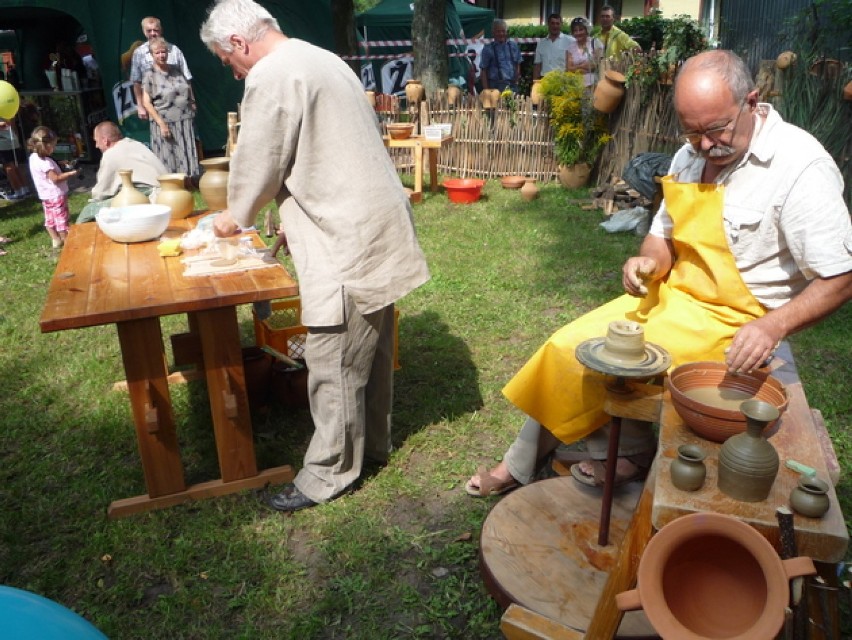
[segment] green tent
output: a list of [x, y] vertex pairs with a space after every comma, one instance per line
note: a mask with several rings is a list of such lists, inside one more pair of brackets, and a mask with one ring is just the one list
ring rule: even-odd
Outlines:
[[[119, 120], [120, 114], [132, 112], [132, 93], [121, 65], [121, 57], [135, 41], [144, 39], [140, 24], [143, 17], [154, 15], [161, 19], [166, 39], [178, 45], [184, 53], [191, 71], [199, 108], [196, 120], [197, 131], [206, 150], [212, 154], [223, 148], [227, 137], [226, 113], [235, 110], [244, 89], [199, 40], [199, 29], [213, 0], [0, 0], [0, 30], [13, 30], [17, 37], [16, 61], [23, 90], [50, 90], [45, 71], [49, 56], [59, 42], [76, 43], [83, 33], [100, 67], [103, 90], [100, 103], [108, 119]], [[334, 49], [330, 0], [261, 0], [262, 4], [276, 17], [285, 33], [306, 40], [330, 50]], [[148, 125], [131, 115], [121, 123], [130, 136], [146, 139]]]
[[[412, 0], [386, 0], [375, 7], [356, 16], [356, 28], [367, 42], [410, 41], [412, 37], [411, 27], [414, 4]], [[495, 17], [495, 11], [474, 6], [459, 0], [447, 0], [446, 19], [447, 39], [490, 37], [492, 24]], [[385, 56], [374, 62], [374, 75], [378, 90], [387, 93], [401, 93], [405, 82], [410, 76], [410, 65], [407, 59], [395, 60], [395, 56], [410, 54], [411, 46], [381, 46], [371, 45], [368, 49], [370, 55]], [[449, 45], [448, 49], [450, 82], [462, 85], [466, 83], [469, 62], [464, 54], [467, 47], [463, 45]]]

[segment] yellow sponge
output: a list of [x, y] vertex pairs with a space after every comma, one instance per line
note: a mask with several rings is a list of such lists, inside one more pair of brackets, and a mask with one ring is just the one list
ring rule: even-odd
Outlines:
[[180, 239], [178, 238], [161, 241], [158, 246], [159, 255], [162, 257], [166, 257], [177, 256], [181, 254]]

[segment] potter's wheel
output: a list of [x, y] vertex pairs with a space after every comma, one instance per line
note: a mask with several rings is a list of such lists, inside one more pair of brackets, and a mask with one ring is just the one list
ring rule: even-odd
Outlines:
[[644, 356], [635, 360], [622, 359], [612, 355], [606, 348], [606, 337], [599, 337], [586, 340], [576, 347], [575, 356], [580, 363], [593, 370], [604, 374], [622, 378], [637, 377], [651, 377], [667, 371], [671, 364], [671, 357], [665, 349], [652, 343], [644, 342]]

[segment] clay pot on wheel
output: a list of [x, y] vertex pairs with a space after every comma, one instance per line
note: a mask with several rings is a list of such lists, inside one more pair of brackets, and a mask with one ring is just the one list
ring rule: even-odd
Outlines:
[[161, 188], [156, 200], [156, 204], [163, 204], [169, 206], [172, 210], [171, 219], [183, 219], [190, 215], [194, 209], [194, 200], [192, 194], [184, 188], [185, 178], [185, 174], [179, 173], [167, 174], [158, 177]]
[[624, 95], [626, 78], [623, 74], [612, 70], [607, 70], [595, 87], [593, 98], [593, 108], [601, 112], [609, 114], [615, 111], [619, 105]]
[[815, 569], [811, 558], [801, 557], [781, 561], [773, 547], [757, 530], [733, 517], [714, 513], [697, 513], [681, 517], [665, 525], [649, 542], [639, 563], [637, 589], [617, 594], [616, 604], [622, 611], [643, 609], [650, 623], [664, 640], [699, 640], [724, 638], [741, 640], [776, 637], [784, 622], [784, 612], [789, 600], [789, 579], [814, 574]]
[[229, 157], [218, 157], [201, 160], [200, 164], [204, 168], [204, 172], [199, 182], [199, 190], [209, 210], [216, 211], [227, 209], [227, 195], [229, 175]]
[[118, 170], [118, 174], [121, 180], [122, 186], [116, 195], [112, 198], [110, 206], [115, 208], [139, 204], [150, 204], [148, 197], [141, 192], [134, 186], [131, 178], [132, 174], [132, 170]]

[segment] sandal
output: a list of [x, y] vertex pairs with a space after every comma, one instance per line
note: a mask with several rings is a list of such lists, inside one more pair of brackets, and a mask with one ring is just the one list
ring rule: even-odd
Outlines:
[[8, 237], [0, 236], [0, 244], [4, 244], [11, 243], [12, 241], [12, 239]]
[[[621, 458], [633, 463], [634, 469], [631, 473], [621, 474], [616, 471], [614, 486], [618, 487], [628, 483], [645, 479], [647, 475], [654, 457], [654, 452], [647, 452]], [[589, 460], [585, 461], [592, 466], [594, 472], [590, 475], [583, 471], [579, 463], [571, 466], [570, 471], [573, 478], [582, 484], [592, 487], [603, 487], [606, 481], [606, 468], [605, 461]]]
[[465, 489], [468, 494], [475, 497], [486, 497], [502, 495], [519, 487], [520, 485], [513, 477], [508, 481], [500, 481], [490, 474], [485, 466], [480, 466], [477, 471], [479, 478], [479, 486], [473, 483], [473, 478], [469, 479], [465, 485]]

